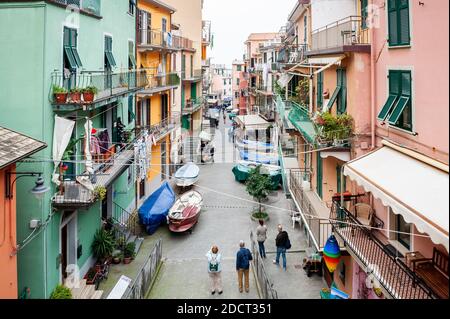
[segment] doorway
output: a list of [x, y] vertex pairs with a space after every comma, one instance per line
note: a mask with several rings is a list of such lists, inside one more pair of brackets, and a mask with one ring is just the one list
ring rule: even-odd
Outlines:
[[69, 265], [77, 265], [77, 212], [71, 211], [67, 212], [64, 212], [62, 218], [60, 228], [60, 238], [61, 278], [61, 282], [63, 282], [67, 279], [68, 275], [67, 270]]

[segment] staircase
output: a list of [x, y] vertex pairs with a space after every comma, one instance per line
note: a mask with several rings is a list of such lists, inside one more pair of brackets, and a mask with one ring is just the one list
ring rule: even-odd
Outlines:
[[116, 203], [113, 203], [114, 207], [114, 217], [112, 217], [112, 226], [115, 231], [116, 239], [121, 240], [125, 245], [134, 241], [135, 245], [135, 254], [137, 255], [142, 245], [143, 241], [141, 228], [139, 224], [139, 219], [137, 209], [132, 213], [129, 212]]
[[86, 283], [86, 279], [80, 280], [80, 284], [79, 288], [73, 288], [71, 289], [72, 295], [72, 299], [102, 299], [103, 291], [101, 290], [97, 290], [95, 289], [95, 285], [87, 285]]

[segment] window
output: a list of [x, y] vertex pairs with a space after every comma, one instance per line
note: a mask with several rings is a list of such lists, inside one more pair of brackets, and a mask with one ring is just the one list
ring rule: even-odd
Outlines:
[[162, 19], [162, 31], [163, 33], [167, 32], [167, 19], [163, 18]]
[[77, 30], [64, 27], [64, 38], [63, 42], [64, 51], [65, 67], [73, 70], [79, 68], [83, 66], [77, 50], [77, 39], [78, 37]]
[[346, 266], [344, 261], [342, 259], [340, 263], [339, 277], [344, 285], [345, 285], [346, 279]]
[[109, 69], [116, 66], [116, 62], [115, 61], [112, 50], [112, 37], [108, 36], [105, 36], [105, 68]]
[[396, 217], [396, 225], [397, 237], [397, 241], [401, 243], [403, 246], [409, 250], [411, 249], [411, 224], [407, 224], [403, 217], [404, 216], [398, 215]]
[[227, 92], [225, 88], [224, 90], [224, 95], [226, 95], [226, 91]]
[[323, 106], [323, 93], [324, 89], [323, 84], [324, 79], [323, 74], [324, 76], [323, 72], [319, 72], [321, 73], [318, 73], [317, 82], [317, 108], [322, 108]]
[[240, 79], [238, 77], [236, 80], [236, 83], [239, 87], [240, 83]]
[[132, 95], [131, 94], [128, 98], [128, 123], [131, 124], [136, 118], [134, 111], [134, 99]]
[[388, 0], [388, 38], [389, 46], [397, 46], [410, 45], [410, 33], [409, 10], [409, 0]]
[[389, 91], [388, 98], [386, 102], [378, 116], [378, 120], [384, 122], [387, 120], [390, 125], [409, 131], [412, 131], [412, 94], [411, 96], [412, 86], [411, 71], [389, 70]]
[[129, 69], [131, 70], [136, 69], [136, 61], [134, 51], [135, 53], [134, 47], [134, 43], [133, 41], [129, 41]]
[[191, 75], [191, 79], [194, 75], [193, 64], [193, 55], [191, 55], [190, 58], [190, 65]]
[[360, 0], [361, 12], [361, 28], [363, 29], [367, 29], [368, 10], [368, 0]]
[[227, 85], [227, 82], [225, 78], [224, 81], [224, 85]]
[[337, 97], [337, 113], [340, 114], [345, 114], [347, 110], [347, 90], [346, 83], [347, 85], [346, 76], [346, 70], [344, 69], [338, 69], [337, 72], [337, 86], [342, 88], [341, 89]]
[[305, 16], [304, 19], [304, 41], [305, 45], [307, 42], [308, 36], [307, 38], [308, 34], [307, 29], [308, 23], [307, 16]]
[[130, 188], [134, 182], [134, 166], [129, 166], [129, 168], [127, 170], [127, 178], [128, 188]]
[[131, 15], [134, 15], [135, 14], [136, 0], [129, 0], [129, 9], [128, 13]]
[[237, 65], [237, 70], [239, 73], [242, 69], [242, 66], [241, 65]]
[[140, 181], [139, 186], [139, 198], [141, 199], [145, 197], [145, 187], [146, 183], [145, 179], [144, 179]]

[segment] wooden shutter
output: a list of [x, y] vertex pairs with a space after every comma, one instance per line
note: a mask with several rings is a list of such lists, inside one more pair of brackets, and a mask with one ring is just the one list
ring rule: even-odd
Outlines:
[[398, 27], [397, 0], [388, 0], [388, 15], [389, 45], [392, 45], [390, 46], [398, 45], [399, 41], [398, 36]]
[[409, 11], [409, 1], [407, 0], [397, 0], [399, 1], [398, 6], [398, 23], [399, 35], [398, 33], [399, 40], [399, 44], [404, 45], [409, 45], [410, 43], [410, 32]]

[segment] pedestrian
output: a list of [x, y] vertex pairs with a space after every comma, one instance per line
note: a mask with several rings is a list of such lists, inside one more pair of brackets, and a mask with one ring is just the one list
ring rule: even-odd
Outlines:
[[241, 294], [243, 291], [243, 278], [244, 276], [245, 284], [245, 290], [248, 294], [249, 292], [249, 277], [250, 261], [253, 260], [251, 252], [246, 248], [245, 247], [245, 242], [241, 240], [240, 243], [240, 248], [238, 252], [237, 251], [236, 264], [236, 270], [238, 274], [238, 275], [239, 290]]
[[257, 240], [259, 247], [259, 251], [262, 258], [266, 258], [266, 253], [264, 243], [266, 241], [267, 237], [267, 226], [265, 225], [263, 220], [259, 220], [259, 225], [256, 230]]
[[213, 246], [210, 251], [206, 255], [208, 262], [208, 271], [211, 281], [211, 294], [214, 295], [217, 291], [219, 295], [223, 293], [221, 273], [222, 269], [221, 264], [221, 255], [217, 246]]
[[276, 248], [277, 246], [276, 260], [272, 260], [274, 264], [279, 265], [280, 259], [280, 254], [283, 260], [283, 268], [286, 272], [287, 268], [286, 261], [286, 251], [291, 248], [291, 246], [288, 234], [285, 230], [284, 232], [283, 229], [282, 225], [278, 225], [278, 234], [276, 238]]
[[215, 161], [215, 157], [214, 159], [215, 153], [215, 148], [213, 143], [211, 143], [210, 155], [212, 163], [216, 162]]
[[226, 114], [224, 111], [223, 116], [224, 124], [226, 124]]

